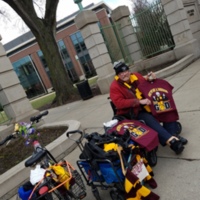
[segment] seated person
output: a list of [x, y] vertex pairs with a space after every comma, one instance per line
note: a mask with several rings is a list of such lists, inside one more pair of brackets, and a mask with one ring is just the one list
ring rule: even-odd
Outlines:
[[[148, 80], [148, 76], [144, 77], [138, 73], [131, 73], [128, 66], [124, 62], [120, 62], [116, 64], [115, 63], [114, 68], [116, 74], [115, 78], [111, 84], [110, 89], [110, 97], [112, 101], [116, 107], [117, 111], [117, 115], [123, 116], [128, 119], [132, 119], [143, 120], [147, 125], [153, 129], [158, 132], [159, 141], [162, 146], [168, 145], [176, 154], [180, 154], [184, 149], [183, 145], [187, 143], [187, 140], [183, 138], [179, 139], [178, 137], [174, 136], [161, 125], [158, 120], [154, 118], [152, 114], [147, 112], [143, 107], [145, 105], [150, 105], [151, 101], [148, 99], [138, 99], [136, 96], [137, 86], [140, 81], [144, 81], [144, 78]], [[154, 74], [151, 75], [154, 76]]]

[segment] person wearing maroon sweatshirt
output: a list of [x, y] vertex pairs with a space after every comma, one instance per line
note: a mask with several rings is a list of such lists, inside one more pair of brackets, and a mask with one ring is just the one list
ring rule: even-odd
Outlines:
[[151, 113], [147, 112], [144, 108], [145, 105], [150, 106], [151, 104], [151, 100], [147, 98], [139, 99], [136, 97], [141, 94], [137, 87], [142, 81], [146, 80], [151, 77], [156, 78], [154, 73], [149, 76], [144, 77], [138, 73], [131, 73], [128, 66], [124, 62], [119, 62], [114, 64], [114, 68], [116, 75], [113, 81], [110, 86], [110, 98], [116, 108], [116, 115], [126, 117], [124, 118], [129, 119], [144, 120], [145, 124], [153, 129], [158, 132], [159, 141], [162, 146], [168, 145], [176, 154], [180, 154], [184, 150], [184, 146], [187, 142], [186, 138], [179, 137], [179, 138], [175, 136], [166, 129], [168, 128], [164, 128], [160, 123]]

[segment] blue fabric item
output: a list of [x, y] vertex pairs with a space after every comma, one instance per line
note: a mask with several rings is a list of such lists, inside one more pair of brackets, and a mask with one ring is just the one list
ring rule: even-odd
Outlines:
[[[119, 164], [119, 168], [114, 169], [116, 170], [116, 173], [115, 172], [114, 170], [109, 163], [102, 163], [104, 164], [99, 164], [101, 172], [107, 184], [110, 184], [114, 182], [120, 182], [124, 180], [124, 175], [122, 173], [121, 167]], [[119, 178], [117, 177], [118, 174]], [[117, 173], [117, 175], [116, 174]]]
[[18, 190], [19, 197], [23, 200], [28, 200], [29, 197], [32, 191], [33, 190], [24, 191], [23, 186], [21, 186]]
[[96, 170], [92, 169], [88, 162], [81, 162], [82, 167], [84, 168], [85, 172], [88, 176], [88, 179], [93, 181], [94, 182], [102, 182], [104, 181], [103, 177], [97, 174]]
[[[123, 176], [120, 163], [119, 160], [117, 164], [118, 166], [119, 167], [115, 168], [116, 172], [116, 173], [112, 167], [109, 163], [99, 163], [99, 165], [100, 171], [102, 176], [97, 176], [97, 174], [91, 168], [87, 162], [81, 162], [81, 164], [83, 167], [86, 173], [93, 182], [101, 182], [105, 181], [108, 185], [109, 184], [116, 182], [119, 182], [124, 180], [124, 174]], [[117, 174], [119, 177], [116, 176], [116, 174], [117, 173]]]

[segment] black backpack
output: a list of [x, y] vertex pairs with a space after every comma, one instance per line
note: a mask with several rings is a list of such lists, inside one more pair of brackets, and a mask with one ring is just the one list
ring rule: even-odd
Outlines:
[[108, 159], [112, 161], [119, 159], [118, 154], [116, 151], [112, 150], [106, 152], [103, 148], [104, 146], [104, 144], [106, 144], [114, 142], [118, 142], [118, 138], [115, 137], [111, 134], [104, 134], [102, 135], [96, 132], [86, 135], [86, 139], [89, 141], [85, 143], [83, 151], [80, 156], [80, 159]]

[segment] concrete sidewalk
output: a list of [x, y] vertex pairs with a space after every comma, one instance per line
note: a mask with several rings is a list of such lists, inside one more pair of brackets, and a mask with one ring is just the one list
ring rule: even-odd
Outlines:
[[[200, 194], [199, 186], [200, 178], [200, 173], [199, 169], [200, 163], [199, 145], [200, 139], [199, 131], [200, 127], [200, 84], [200, 60], [197, 60], [182, 71], [166, 78], [174, 87], [174, 97], [179, 114], [181, 123], [183, 129], [181, 135], [189, 140], [182, 155], [175, 155], [173, 151], [168, 147], [159, 147], [158, 154], [158, 164], [153, 168], [158, 186], [154, 191], [156, 193], [160, 196], [162, 200], [173, 200], [171, 199], [179, 200], [198, 199]], [[44, 119], [48, 123], [66, 120], [77, 120], [81, 122], [81, 127], [90, 133], [94, 130], [101, 132], [103, 132], [103, 122], [109, 121], [113, 115], [108, 98], [109, 94], [99, 95], [85, 101], [78, 101], [64, 106], [49, 110], [49, 115]], [[65, 158], [74, 163], [78, 158], [80, 152], [77, 149]], [[109, 198], [104, 191], [102, 198], [110, 199]], [[86, 199], [92, 199], [92, 196], [87, 196]]]
[[[199, 171], [200, 161], [199, 147], [200, 137], [199, 133], [200, 125], [199, 121], [200, 115], [200, 60], [197, 60], [182, 71], [166, 78], [174, 87], [174, 97], [179, 114], [181, 123], [183, 129], [181, 135], [189, 140], [182, 155], [175, 155], [173, 151], [168, 147], [159, 147], [158, 154], [158, 164], [153, 168], [158, 187], [152, 191], [159, 195], [161, 200], [179, 200], [198, 199], [200, 195], [199, 185], [200, 181], [200, 169]], [[82, 129], [84, 129], [89, 133], [96, 131], [103, 133], [103, 123], [111, 120], [113, 113], [107, 98], [109, 94], [95, 96], [92, 98], [84, 101], [80, 100], [57, 108], [50, 109], [48, 116], [44, 117], [45, 123], [51, 123], [68, 120], [75, 120], [80, 121]], [[80, 152], [78, 148], [77, 148], [66, 157], [67, 160], [76, 166], [76, 160], [78, 159]], [[102, 199], [110, 199], [108, 192], [101, 191], [101, 195]], [[84, 199], [89, 200], [94, 199], [90, 191], [92, 189], [88, 188], [88, 196]]]

